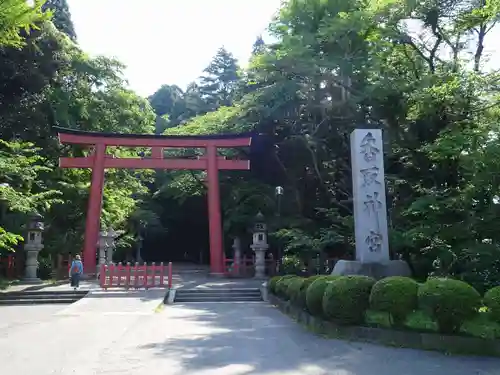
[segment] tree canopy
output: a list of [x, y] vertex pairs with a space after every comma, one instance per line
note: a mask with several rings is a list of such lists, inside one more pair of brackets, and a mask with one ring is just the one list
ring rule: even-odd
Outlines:
[[[61, 149], [50, 127], [56, 125], [79, 129], [127, 133], [212, 134], [255, 130], [262, 135], [261, 145], [243, 155], [252, 159], [252, 172], [221, 173], [221, 190], [227, 254], [232, 237], [245, 237], [253, 216], [261, 210], [269, 221], [273, 248], [280, 248], [299, 265], [317, 257], [352, 257], [354, 249], [349, 134], [358, 127], [381, 128], [384, 136], [391, 256], [407, 259], [417, 277], [448, 273], [482, 288], [500, 281], [499, 257], [500, 171], [498, 139], [500, 119], [499, 72], [485, 70], [486, 38], [500, 18], [499, 0], [450, 1], [370, 0], [365, 1], [287, 0], [269, 26], [274, 42], [269, 44], [257, 35], [249, 65], [243, 70], [229, 51], [221, 47], [203, 73], [185, 89], [165, 83], [146, 100], [126, 88], [120, 62], [104, 57], [89, 57], [78, 45], [65, 1], [49, 1], [43, 10], [41, 2], [28, 9], [25, 1], [9, 0], [11, 12], [1, 12], [0, 46], [1, 154], [0, 190], [4, 209], [0, 222], [0, 248], [11, 251], [19, 247], [23, 218], [34, 209], [44, 213], [49, 224], [45, 254], [77, 251], [81, 246], [89, 182], [89, 171], [56, 169]], [[102, 223], [125, 230], [119, 246], [130, 253], [137, 245], [136, 236], [148, 237], [151, 249], [165, 243], [190, 249], [206, 248], [206, 206], [203, 173], [178, 171], [162, 172], [116, 170], [107, 172]], [[275, 192], [276, 185], [285, 188], [279, 205]], [[74, 148], [63, 151], [81, 155], [87, 150]], [[116, 149], [116, 154], [125, 155], [138, 151]], [[171, 154], [190, 156], [186, 149]]]

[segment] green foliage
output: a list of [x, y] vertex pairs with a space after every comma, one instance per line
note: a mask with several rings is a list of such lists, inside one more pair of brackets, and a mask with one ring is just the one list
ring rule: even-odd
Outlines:
[[283, 276], [277, 281], [276, 286], [276, 295], [284, 299], [285, 300], [289, 300], [288, 290], [288, 286], [289, 286], [291, 281], [297, 277], [298, 276], [292, 275], [286, 275], [284, 276]]
[[73, 23], [71, 19], [71, 14], [66, 0], [45, 0], [41, 10], [45, 11], [49, 11], [52, 15], [52, 21], [58, 30], [69, 36], [72, 40], [76, 40], [76, 34]]
[[277, 294], [276, 287], [278, 282], [281, 278], [283, 276], [274, 276], [269, 280], [267, 285], [268, 289], [269, 292], [273, 294]]
[[[431, 276], [451, 276], [468, 282], [482, 292], [500, 283], [500, 248], [499, 221], [500, 169], [498, 72], [484, 70], [483, 59], [490, 30], [498, 19], [498, 1], [408, 2], [401, 0], [336, 2], [320, 0], [293, 0], [284, 2], [269, 28], [275, 42], [271, 45], [257, 39], [248, 68], [242, 71], [229, 51], [221, 48], [205, 70], [202, 79], [183, 90], [174, 85], [164, 85], [146, 101], [128, 89], [123, 77], [123, 65], [114, 59], [88, 56], [77, 44], [66, 0], [49, 0], [43, 9], [53, 9], [52, 23], [49, 13], [41, 13], [42, 1], [32, 7], [24, 0], [5, 0], [0, 5], [0, 140], [30, 142], [38, 159], [24, 177], [23, 168], [10, 169], [10, 178], [24, 182], [1, 191], [7, 202], [0, 223], [0, 248], [13, 250], [18, 244], [27, 208], [43, 211], [50, 225], [45, 236], [47, 252], [66, 252], [81, 246], [90, 177], [89, 171], [56, 169], [58, 155], [83, 156], [87, 151], [77, 147], [61, 149], [51, 127], [56, 125], [91, 131], [188, 135], [235, 133], [253, 130], [269, 137], [270, 143], [257, 158], [252, 144], [252, 174], [245, 172], [220, 173], [224, 231], [231, 236], [247, 236], [249, 221], [260, 209], [269, 220], [271, 248], [283, 250], [286, 272], [297, 273], [313, 263], [312, 259], [353, 257], [354, 248], [349, 133], [360, 124], [383, 128], [390, 225], [391, 249], [410, 263], [419, 280]], [[203, 216], [206, 208], [203, 172], [180, 171], [151, 173], [122, 170], [106, 172], [102, 223], [125, 231], [122, 244], [126, 252], [132, 250], [139, 227], [151, 237], [160, 238], [187, 214]], [[407, 30], [407, 19], [421, 24], [425, 41]], [[149, 150], [109, 149], [114, 156], [133, 156]], [[248, 151], [223, 150], [222, 154], [230, 158], [248, 158]], [[2, 157], [16, 165], [16, 149], [5, 147]], [[200, 151], [176, 150], [171, 156], [200, 157]], [[285, 194], [279, 200], [274, 193], [275, 186], [283, 186]]]
[[304, 267], [303, 261], [298, 257], [293, 255], [287, 255], [282, 258], [282, 264], [281, 264], [283, 272], [287, 274], [296, 274], [300, 272]]
[[52, 278], [52, 272], [53, 266], [52, 261], [50, 258], [40, 257], [38, 260], [38, 266], [37, 275], [40, 279], [44, 280], [48, 280]]
[[431, 278], [420, 286], [418, 294], [419, 307], [431, 315], [438, 325], [440, 332], [445, 333], [456, 333], [467, 319], [471, 319], [477, 313], [480, 306], [481, 298], [479, 293], [471, 286], [461, 281], [457, 280], [442, 278]]
[[322, 305], [324, 315], [329, 319], [339, 324], [359, 324], [364, 323], [365, 313], [369, 306], [370, 291], [375, 283], [375, 279], [364, 276], [343, 276], [332, 282], [328, 285], [324, 293]]
[[201, 77], [200, 92], [202, 97], [206, 103], [209, 110], [214, 110], [222, 106], [231, 106], [239, 78], [237, 61], [231, 53], [223, 47], [217, 51], [217, 53], [204, 71], [205, 74]]
[[500, 323], [500, 287], [494, 287], [486, 292], [484, 296], [484, 303], [487, 307], [489, 311], [489, 313], [493, 320], [494, 320]]
[[0, 139], [0, 207], [1, 211], [0, 222], [0, 251], [5, 250], [12, 251], [23, 239], [21, 231], [30, 214], [36, 212], [46, 212], [54, 204], [61, 203], [59, 191], [45, 189], [45, 184], [40, 178], [40, 174], [50, 172], [51, 168], [47, 166], [46, 160], [38, 154], [39, 150], [30, 143], [18, 141], [7, 142]]
[[418, 290], [419, 286], [417, 282], [412, 279], [405, 277], [396, 277], [385, 278], [376, 282], [371, 291], [370, 298], [370, 308], [379, 311], [384, 312], [389, 314], [394, 325], [399, 326], [403, 325], [408, 315], [418, 308]]
[[290, 300], [294, 305], [298, 305], [298, 301], [300, 297], [300, 292], [305, 280], [305, 278], [299, 277], [295, 278], [292, 278], [288, 285], [287, 294]]
[[334, 281], [338, 277], [334, 276], [320, 276], [315, 279], [308, 287], [306, 293], [306, 306], [308, 312], [315, 316], [323, 316], [323, 310], [322, 303], [324, 294], [327, 287], [330, 282]]
[[302, 308], [307, 308], [307, 292], [310, 285], [317, 279], [326, 276], [319, 275], [315, 275], [317, 276], [313, 276], [305, 278], [300, 288], [296, 301], [297, 306], [301, 307]]
[[42, 6], [45, 1], [43, 0], [36, 0], [32, 6], [26, 0], [2, 0], [0, 3], [0, 47], [14, 47], [18, 48], [25, 45], [25, 39], [20, 32], [22, 30], [27, 33], [29, 33], [31, 29], [36, 29], [38, 23], [50, 19], [51, 15], [48, 11], [46, 14], [42, 13]]

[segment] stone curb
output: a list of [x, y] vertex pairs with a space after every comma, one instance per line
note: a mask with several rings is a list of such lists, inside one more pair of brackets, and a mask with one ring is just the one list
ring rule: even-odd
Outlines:
[[164, 300], [164, 304], [169, 304], [169, 305], [173, 304], [175, 300], [176, 290], [177, 289], [173, 288], [168, 290]]
[[60, 286], [69, 283], [69, 280], [59, 280], [53, 283], [42, 283], [34, 285], [25, 284], [19, 283], [11, 285], [15, 288], [10, 289], [10, 287], [5, 290], [0, 291], [0, 293], [6, 293], [13, 292], [20, 293], [28, 291], [37, 291], [50, 287]]
[[500, 357], [500, 339], [495, 340], [472, 337], [445, 335], [434, 333], [428, 333], [386, 329], [382, 328], [355, 326], [340, 326], [312, 315], [269, 293], [268, 298], [270, 303], [275, 306], [282, 312], [298, 322], [304, 324], [314, 332], [334, 338], [378, 344], [397, 347], [438, 351], [448, 353]]

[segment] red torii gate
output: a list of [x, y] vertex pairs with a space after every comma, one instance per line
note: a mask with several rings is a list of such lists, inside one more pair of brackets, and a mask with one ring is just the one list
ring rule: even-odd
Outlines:
[[[219, 183], [218, 175], [219, 170], [250, 170], [250, 160], [228, 160], [217, 155], [217, 148], [233, 148], [250, 146], [252, 138], [249, 134], [240, 134], [205, 136], [170, 136], [143, 134], [122, 134], [89, 132], [57, 127], [58, 136], [61, 144], [75, 144], [93, 147], [93, 151], [91, 155], [84, 157], [60, 157], [58, 165], [62, 168], [92, 168], [92, 175], [86, 222], [83, 255], [86, 273], [95, 273], [96, 268], [97, 245], [100, 226], [100, 217], [105, 173], [105, 169], [114, 168], [137, 169], [162, 169], [207, 170], [210, 253], [210, 269], [213, 274], [223, 274], [224, 268]], [[116, 158], [106, 153], [107, 146], [136, 147], [146, 147], [151, 148], [151, 158]], [[164, 159], [163, 148], [201, 148], [205, 149], [205, 155], [196, 159]]]

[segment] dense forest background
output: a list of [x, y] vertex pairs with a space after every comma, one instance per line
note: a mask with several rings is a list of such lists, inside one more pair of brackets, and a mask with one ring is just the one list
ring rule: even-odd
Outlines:
[[[380, 128], [384, 130], [391, 254], [409, 261], [417, 277], [443, 273], [466, 280], [481, 289], [500, 282], [500, 104], [500, 74], [483, 69], [487, 54], [485, 39], [500, 18], [499, 0], [329, 0], [286, 0], [268, 28], [276, 41], [270, 45], [257, 37], [248, 66], [243, 70], [228, 50], [220, 49], [202, 75], [185, 89], [166, 84], [146, 99], [129, 90], [122, 73], [124, 65], [105, 56], [91, 57], [80, 49], [66, 0], [37, 1], [33, 8], [23, 0], [3, 0], [0, 5], [0, 247], [2, 253], [21, 250], [23, 230], [30, 212], [43, 213], [47, 227], [41, 264], [59, 253], [74, 253], [81, 249], [90, 171], [57, 169], [57, 157], [62, 154], [82, 155], [86, 150], [60, 147], [52, 126], [121, 133], [208, 134], [255, 131], [263, 135], [259, 146], [250, 151], [253, 171], [222, 173], [221, 182], [224, 228], [228, 255], [232, 238], [248, 239], [248, 227], [256, 213], [261, 210], [269, 222], [273, 248], [283, 251], [285, 267], [300, 267], [318, 257], [351, 257], [354, 250], [349, 135], [355, 127]], [[117, 258], [133, 257], [142, 237], [144, 259], [165, 260], [184, 254], [198, 262], [208, 248], [205, 189], [202, 173], [112, 170], [107, 172], [101, 223], [122, 231]], [[285, 188], [278, 206], [276, 185]], [[115, 149], [116, 155], [126, 155], [137, 151]]]

